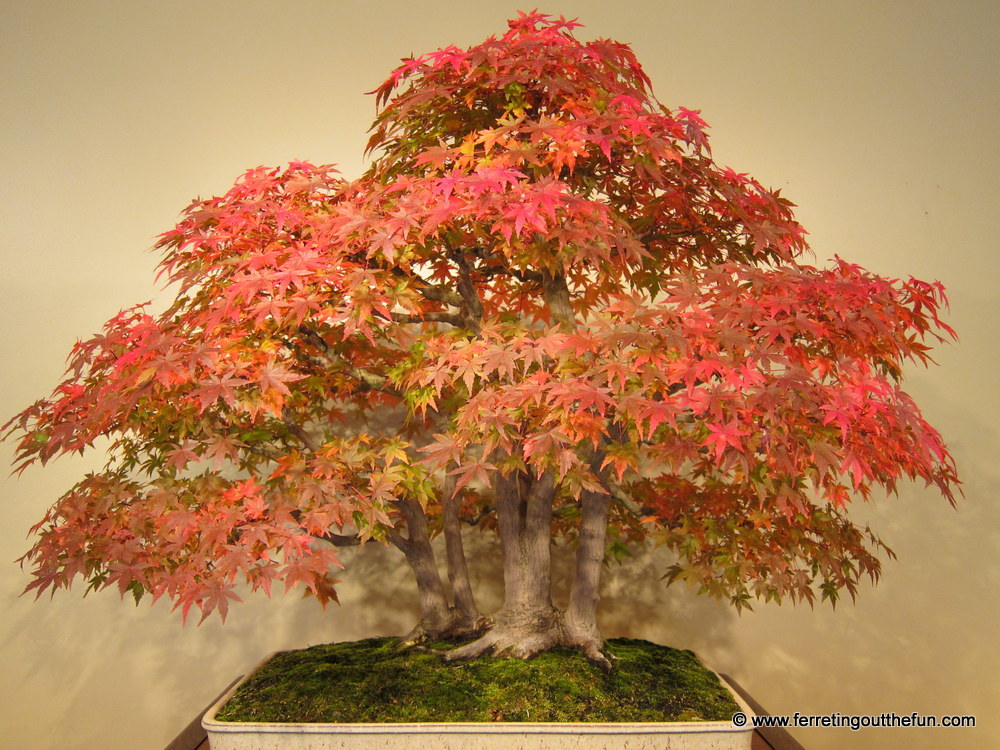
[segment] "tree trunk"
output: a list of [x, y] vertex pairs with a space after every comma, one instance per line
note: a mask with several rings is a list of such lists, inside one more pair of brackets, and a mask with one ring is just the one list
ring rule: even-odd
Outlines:
[[408, 536], [404, 538], [395, 529], [389, 536], [391, 542], [403, 552], [415, 575], [418, 590], [421, 612], [420, 621], [404, 639], [407, 643], [427, 638], [440, 638], [450, 630], [453, 619], [431, 545], [425, 515], [418, 502], [405, 498], [398, 503], [406, 522]]
[[603, 568], [610, 495], [584, 491], [581, 498], [582, 514], [580, 525], [574, 577], [565, 622], [568, 645], [579, 647], [591, 661], [608, 663], [601, 651], [603, 640], [597, 621], [600, 577]]
[[[557, 486], [551, 469], [537, 478], [521, 472], [496, 476], [494, 486], [496, 511], [503, 558], [504, 602], [486, 633], [476, 640], [446, 654], [448, 660], [471, 658], [487, 653], [528, 659], [557, 645], [580, 648], [589, 659], [607, 670], [612, 666], [602, 652], [603, 642], [596, 616], [610, 502], [610, 495], [585, 491], [580, 499], [582, 512], [574, 577], [568, 608], [564, 613], [553, 606], [551, 598], [551, 549], [553, 506]], [[542, 269], [543, 293], [552, 318], [567, 330], [576, 330], [576, 321], [565, 276]], [[457, 602], [463, 585], [468, 583], [463, 556], [461, 565], [452, 565], [453, 549], [449, 546], [449, 569]], [[445, 534], [457, 520], [457, 508], [453, 510], [445, 505]]]
[[510, 565], [505, 564], [505, 594], [503, 607], [495, 616], [493, 652], [527, 658], [558, 644], [562, 637], [562, 615], [551, 602], [551, 532], [555, 485], [553, 472], [547, 472], [535, 480], [521, 474], [513, 483], [518, 494], [506, 506], [507, 511], [513, 513], [519, 527], [515, 535], [501, 533], [505, 559], [510, 558]]
[[[554, 498], [556, 489], [553, 472], [547, 472], [535, 480], [525, 475], [498, 478], [495, 489], [499, 531], [502, 545], [505, 589], [503, 606], [493, 617], [492, 627], [479, 639], [446, 654], [448, 661], [470, 658], [487, 653], [520, 658], [530, 658], [553, 647], [565, 645], [579, 647], [594, 661], [606, 667], [610, 665], [600, 652], [603, 643], [594, 616], [589, 619], [593, 627], [586, 628], [586, 600], [596, 606], [597, 595], [581, 597], [576, 606], [575, 629], [570, 631], [566, 614], [553, 606], [551, 598], [551, 530]], [[585, 566], [585, 579], [596, 588], [600, 570], [599, 564], [596, 570]], [[603, 560], [603, 534], [599, 539], [595, 536], [588, 545], [588, 556], [596, 545], [601, 547], [600, 560]], [[595, 524], [598, 520], [600, 503], [592, 509]]]
[[448, 575], [451, 586], [454, 605], [453, 610], [453, 629], [457, 629], [472, 632], [479, 628], [481, 619], [472, 591], [461, 532], [461, 521], [459, 515], [461, 501], [459, 496], [454, 493], [454, 480], [447, 480], [442, 490], [443, 528], [445, 540]]

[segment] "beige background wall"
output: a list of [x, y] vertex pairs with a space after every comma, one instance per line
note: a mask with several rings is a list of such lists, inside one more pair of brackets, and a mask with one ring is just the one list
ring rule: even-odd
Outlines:
[[[1000, 202], [998, 13], [993, 2], [715, 2], [671, 0], [549, 3], [545, 11], [581, 17], [584, 37], [609, 36], [632, 44], [664, 104], [700, 108], [713, 127], [716, 156], [794, 199], [821, 262], [836, 253], [886, 275], [942, 279], [949, 289], [961, 342], [938, 351], [939, 368], [910, 372], [910, 390], [951, 444], [964, 476], [966, 497], [957, 511], [919, 486], [874, 507], [858, 509], [899, 553], [880, 585], [837, 610], [763, 606], [742, 617], [682, 590], [665, 591], [657, 577], [663, 561], [646, 557], [608, 577], [604, 606], [606, 631], [692, 648], [717, 668], [735, 675], [771, 712], [976, 714], [976, 730], [813, 730], [797, 733], [808, 748], [1000, 747], [997, 631], [1000, 562], [997, 307], [998, 257], [994, 224]], [[297, 159], [340, 163], [347, 176], [357, 175], [374, 101], [362, 94], [380, 83], [399, 57], [499, 34], [517, 6], [494, 2], [211, 1], [207, 2], [13, 2], [0, 5], [0, 317], [3, 334], [0, 413], [4, 418], [51, 390], [74, 339], [91, 333], [121, 308], [160, 294], [151, 281], [155, 257], [143, 251], [193, 197], [222, 193], [245, 168]], [[12, 561], [29, 547], [24, 535], [46, 506], [100, 457], [62, 461], [0, 484], [4, 517], [0, 530], [0, 742], [3, 748], [160, 748], [234, 676], [273, 649], [403, 631], [410, 621], [410, 584], [391, 554], [368, 550], [349, 573], [342, 606], [325, 613], [309, 601], [253, 599], [232, 613], [229, 623], [182, 627], [166, 605], [131, 607], [111, 593], [81, 598], [77, 592], [35, 602], [16, 597], [28, 579]]]

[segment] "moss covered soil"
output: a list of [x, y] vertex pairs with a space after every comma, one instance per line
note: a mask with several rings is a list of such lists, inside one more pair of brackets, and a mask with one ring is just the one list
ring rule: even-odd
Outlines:
[[[450, 664], [432, 652], [399, 646], [398, 639], [378, 638], [354, 642], [328, 644], [277, 654], [246, 681], [216, 715], [220, 721], [367, 723], [431, 722], [640, 722], [729, 720], [738, 707], [713, 672], [701, 665], [694, 653], [633, 639], [608, 640], [605, 651], [613, 657], [614, 669], [607, 674], [586, 660], [577, 650], [556, 649], [528, 661], [487, 657]], [[435, 643], [431, 647], [444, 650], [457, 644]]]

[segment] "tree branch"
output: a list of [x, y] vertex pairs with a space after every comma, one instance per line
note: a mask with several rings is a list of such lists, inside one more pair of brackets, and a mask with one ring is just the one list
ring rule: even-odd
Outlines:
[[454, 291], [441, 286], [434, 285], [418, 276], [407, 273], [398, 267], [392, 269], [392, 273], [396, 276], [404, 279], [412, 283], [415, 289], [426, 299], [441, 302], [459, 308], [463, 305], [462, 297]]
[[[316, 539], [328, 542], [334, 546], [339, 547], [359, 546], [361, 542], [359, 534], [338, 534], [331, 532], [327, 532], [321, 535], [313, 535]], [[296, 522], [300, 522], [302, 512], [298, 510], [291, 510], [291, 516]], [[371, 539], [367, 541], [375, 541]]]
[[543, 274], [539, 272], [527, 270], [521, 270], [509, 267], [505, 267], [505, 270], [513, 276], [523, 282], [530, 282], [541, 283], [545, 280]]
[[334, 355], [331, 352], [331, 348], [323, 338], [315, 331], [301, 323], [298, 328], [299, 333], [304, 337], [306, 341], [324, 353], [328, 359], [332, 359]]
[[296, 437], [311, 453], [315, 454], [318, 450], [318, 446], [313, 438], [307, 433], [303, 427], [292, 419], [291, 413], [287, 408], [282, 410], [282, 421], [290, 433]]
[[541, 272], [526, 269], [524, 270], [510, 267], [504, 257], [496, 253], [484, 253], [481, 248], [475, 248], [476, 256], [485, 263], [496, 264], [492, 267], [481, 267], [477, 269], [478, 273], [491, 277], [503, 273], [508, 274], [523, 282], [531, 282], [542, 283], [544, 278]]
[[[345, 535], [328, 532], [318, 538], [328, 542], [338, 547], [358, 546], [362, 543], [359, 534]], [[367, 541], [374, 541], [372, 538]]]
[[316, 332], [304, 325], [300, 325], [298, 331], [307, 342], [323, 352], [330, 364], [340, 368], [348, 376], [362, 383], [368, 388], [396, 396], [403, 397], [400, 392], [388, 386], [388, 381], [386, 377], [362, 368], [355, 367], [350, 365], [328, 345], [326, 341]]
[[384, 376], [368, 371], [363, 368], [351, 367], [344, 367], [343, 372], [354, 379], [364, 383], [368, 388], [392, 395], [402, 398], [403, 394], [397, 390], [388, 385], [388, 379]]
[[484, 311], [482, 303], [471, 277], [471, 267], [464, 251], [460, 250], [452, 250], [452, 256], [459, 268], [458, 287], [459, 293], [463, 301], [462, 311], [468, 327], [478, 334], [481, 329], [481, 322]]
[[440, 312], [433, 312], [420, 315], [394, 315], [393, 321], [406, 324], [417, 324], [429, 322], [438, 322], [445, 323], [460, 328], [468, 328], [468, 321], [459, 315], [450, 313]]
[[494, 506], [486, 506], [481, 509], [480, 512], [471, 518], [467, 519], [461, 519], [465, 524], [472, 526], [476, 526], [488, 515], [496, 510]]
[[412, 550], [412, 545], [410, 541], [404, 537], [394, 528], [386, 528], [386, 537], [390, 543], [391, 543], [406, 555], [408, 555]]
[[671, 241], [683, 238], [693, 238], [698, 236], [699, 232], [685, 231], [679, 230], [672, 232], [650, 232], [642, 235], [638, 235], [637, 239], [643, 243], [652, 242]]

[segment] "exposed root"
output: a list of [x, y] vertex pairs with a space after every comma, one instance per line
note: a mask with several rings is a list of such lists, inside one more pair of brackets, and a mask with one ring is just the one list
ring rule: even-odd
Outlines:
[[[418, 622], [410, 632], [400, 639], [400, 647], [406, 647], [415, 646], [431, 640], [465, 640], [479, 636], [490, 627], [491, 621], [484, 617], [479, 617], [474, 620], [453, 617], [446, 622], [428, 623], [424, 621]], [[422, 649], [436, 653], [435, 649]]]
[[412, 630], [400, 639], [398, 646], [401, 648], [414, 646], [430, 639], [429, 630], [421, 623], [417, 623]]
[[490, 654], [502, 658], [530, 659], [555, 647], [564, 646], [580, 649], [587, 659], [607, 673], [613, 669], [613, 663], [602, 650], [603, 642], [599, 636], [587, 639], [570, 637], [563, 625], [561, 618], [555, 618], [543, 627], [531, 627], [500, 622], [494, 625], [479, 638], [455, 649], [440, 654], [448, 663], [470, 659]]
[[[568, 621], [563, 611], [553, 608], [541, 608], [525, 611], [500, 611], [493, 618], [477, 617], [474, 621], [461, 617], [453, 610], [444, 623], [438, 620], [432, 623], [423, 620], [406, 636], [401, 640], [399, 646], [437, 655], [448, 662], [456, 662], [488, 655], [503, 658], [530, 659], [555, 647], [566, 647], [579, 649], [589, 661], [607, 673], [613, 670], [613, 662], [603, 650], [603, 640], [596, 626], [580, 627]], [[470, 641], [450, 650], [432, 648], [426, 645], [428, 641]]]
[[492, 626], [492, 620], [484, 616], [479, 616], [471, 620], [465, 620], [457, 619], [443, 636], [445, 639], [456, 640], [464, 640], [479, 637]]
[[572, 622], [566, 622], [566, 629], [565, 638], [562, 645], [579, 649], [589, 661], [607, 673], [613, 670], [612, 657], [604, 651], [604, 642], [596, 623], [585, 624], [581, 626]]
[[597, 666], [606, 673], [610, 673], [613, 669], [613, 664], [608, 655], [603, 652], [599, 645], [593, 642], [577, 645], [588, 660]]

